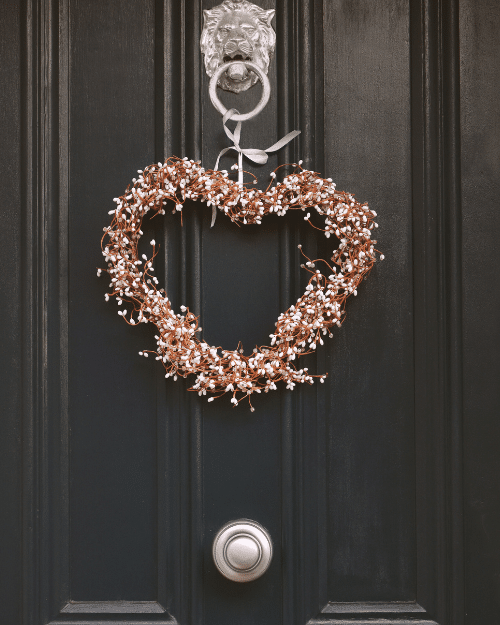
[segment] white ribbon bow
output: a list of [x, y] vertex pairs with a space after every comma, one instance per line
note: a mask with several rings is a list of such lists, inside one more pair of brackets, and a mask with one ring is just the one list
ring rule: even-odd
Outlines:
[[[228, 138], [232, 141], [234, 145], [224, 148], [218, 155], [214, 170], [218, 169], [220, 158], [227, 152], [233, 149], [238, 152], [238, 184], [243, 188], [243, 178], [242, 159], [244, 155], [252, 161], [259, 164], [265, 164], [268, 160], [268, 153], [277, 151], [301, 133], [298, 129], [290, 132], [277, 142], [264, 150], [252, 148], [242, 149], [239, 144], [242, 124], [239, 120], [233, 133], [227, 128], [226, 123], [238, 111], [234, 108], [228, 110], [223, 117], [223, 128]], [[214, 225], [217, 213], [217, 208], [213, 204], [211, 228]]]

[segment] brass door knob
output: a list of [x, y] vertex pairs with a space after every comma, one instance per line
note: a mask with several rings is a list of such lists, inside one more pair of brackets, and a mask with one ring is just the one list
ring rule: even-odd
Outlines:
[[240, 519], [224, 525], [217, 534], [213, 543], [213, 557], [218, 570], [227, 578], [233, 581], [242, 582], [251, 581], [261, 576], [268, 568], [272, 558], [272, 544], [269, 534], [259, 523], [246, 519]]

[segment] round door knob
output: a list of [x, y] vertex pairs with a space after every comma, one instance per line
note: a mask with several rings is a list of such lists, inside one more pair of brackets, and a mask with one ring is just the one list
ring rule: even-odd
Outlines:
[[233, 581], [242, 582], [251, 581], [261, 576], [268, 568], [272, 558], [272, 543], [268, 532], [259, 524], [253, 521], [245, 519], [241, 519], [224, 525], [217, 534], [213, 543], [213, 557], [218, 570], [227, 578]]

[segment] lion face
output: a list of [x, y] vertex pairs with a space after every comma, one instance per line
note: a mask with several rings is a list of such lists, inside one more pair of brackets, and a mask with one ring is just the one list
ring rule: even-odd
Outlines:
[[[223, 4], [211, 10], [204, 11], [205, 21], [200, 43], [202, 52], [205, 57], [205, 67], [208, 75], [212, 76], [220, 65], [229, 61], [251, 61], [261, 67], [266, 74], [275, 44], [275, 34], [270, 24], [275, 12], [274, 10], [264, 10], [245, 0], [238, 2], [234, 0], [225, 0]], [[218, 84], [221, 88], [238, 93], [247, 89], [257, 82], [258, 78], [254, 72], [250, 71], [241, 63], [234, 63], [220, 78]]]

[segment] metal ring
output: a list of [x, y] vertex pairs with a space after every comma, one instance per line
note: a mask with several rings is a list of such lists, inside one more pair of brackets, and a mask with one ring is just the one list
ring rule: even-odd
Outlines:
[[218, 67], [211, 79], [209, 85], [209, 93], [213, 106], [224, 116], [228, 109], [223, 105], [217, 96], [216, 92], [218, 79], [232, 64], [237, 63], [243, 64], [248, 68], [255, 72], [261, 80], [263, 89], [260, 101], [254, 109], [248, 113], [242, 114], [235, 114], [230, 118], [235, 121], [245, 121], [250, 119], [260, 113], [269, 101], [271, 89], [269, 80], [266, 73], [260, 67], [254, 63], [249, 61], [230, 61]]

